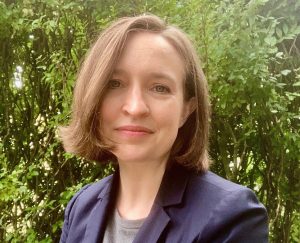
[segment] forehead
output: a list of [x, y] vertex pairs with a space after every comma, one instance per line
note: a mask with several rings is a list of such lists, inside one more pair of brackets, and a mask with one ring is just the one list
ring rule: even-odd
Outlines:
[[161, 70], [173, 72], [176, 74], [183, 75], [185, 71], [183, 62], [181, 57], [178, 52], [170, 42], [164, 37], [160, 34], [151, 32], [142, 31], [140, 32], [133, 32], [129, 33], [128, 37], [125, 44], [115, 68], [116, 69], [122, 68], [123, 69], [130, 68], [134, 65], [136, 68], [141, 67], [152, 69], [152, 71], [157, 71]]
[[175, 54], [179, 55], [175, 49], [167, 39], [160, 34], [159, 33], [144, 31], [139, 31], [137, 32], [130, 32], [125, 43], [125, 51], [127, 51], [132, 48], [136, 50], [150, 50], [155, 51], [162, 52], [162, 54]]

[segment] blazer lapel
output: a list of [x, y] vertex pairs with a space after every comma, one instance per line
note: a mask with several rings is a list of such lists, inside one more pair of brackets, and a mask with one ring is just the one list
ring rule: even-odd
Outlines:
[[108, 215], [108, 212], [112, 212], [111, 208], [114, 204], [115, 193], [116, 189], [116, 183], [118, 183], [118, 171], [116, 171], [113, 176], [112, 180], [108, 181], [101, 192], [98, 197], [98, 201], [91, 213], [87, 224], [83, 242], [94, 243], [102, 242], [106, 226], [106, 219]]
[[84, 238], [83, 242], [95, 243], [99, 242], [100, 235], [104, 235], [103, 234], [105, 227], [105, 222], [107, 210], [109, 202], [108, 197], [105, 198], [101, 199], [100, 198], [97, 204], [92, 211], [87, 224]]
[[[165, 173], [159, 190], [149, 215], [146, 219], [132, 243], [154, 243], [158, 241], [165, 228], [172, 219], [172, 215], [169, 215], [167, 207], [177, 205], [182, 203], [184, 193], [189, 179], [189, 175], [183, 167], [174, 163], [171, 168], [167, 169]], [[98, 201], [91, 213], [87, 224], [83, 242], [94, 243], [102, 242], [106, 225], [106, 220], [108, 212], [113, 212], [109, 209], [114, 206], [114, 202], [119, 181], [119, 174], [118, 170], [114, 174], [113, 179], [107, 182], [98, 197]]]
[[160, 188], [153, 205], [149, 215], [138, 232], [133, 242], [134, 243], [153, 243], [158, 242], [161, 235], [164, 230], [168, 224], [172, 219], [172, 215], [169, 215], [167, 207], [177, 205], [182, 203], [183, 197], [189, 178], [187, 170], [181, 166], [174, 163], [171, 168], [167, 169], [164, 175]]
[[135, 238], [134, 239], [133, 243], [142, 243], [140, 242], [147, 243], [152, 243], [157, 242], [161, 234], [169, 222], [170, 218], [165, 211], [160, 205], [154, 204], [149, 215], [138, 232]]

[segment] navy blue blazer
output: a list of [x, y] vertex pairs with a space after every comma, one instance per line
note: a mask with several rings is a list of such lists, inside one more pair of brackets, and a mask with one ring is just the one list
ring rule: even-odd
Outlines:
[[[226, 180], [211, 172], [197, 174], [178, 165], [174, 165], [165, 172], [160, 188], [149, 215], [145, 220], [135, 238], [134, 243], [153, 243], [157, 242], [174, 243], [190, 243], [194, 242], [209, 243], [227, 242], [258, 243], [268, 242], [268, 235], [267, 214], [265, 208], [258, 201], [254, 193], [249, 189]], [[96, 183], [83, 187], [69, 202], [65, 211], [65, 218], [60, 243], [91, 243], [102, 242], [106, 225], [107, 215], [111, 213], [117, 190], [119, 177], [118, 172], [103, 179]]]

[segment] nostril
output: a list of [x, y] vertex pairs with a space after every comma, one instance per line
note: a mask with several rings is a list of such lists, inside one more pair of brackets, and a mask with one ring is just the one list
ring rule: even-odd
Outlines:
[[149, 113], [150, 110], [144, 98], [136, 95], [131, 95], [124, 104], [122, 108], [123, 112], [124, 112], [129, 115], [136, 116], [144, 115]]

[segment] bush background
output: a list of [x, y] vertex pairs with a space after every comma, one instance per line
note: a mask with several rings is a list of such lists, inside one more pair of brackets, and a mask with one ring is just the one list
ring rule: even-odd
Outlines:
[[300, 167], [299, 162], [300, 140], [299, 131], [300, 111], [300, 0], [167, 0], [163, 1], [155, 0], [143, 1], [71, 0], [7, 0], [0, 2], [0, 204], [0, 242], [58, 242], [60, 235], [65, 205], [75, 192], [85, 184], [99, 179], [112, 172], [110, 166], [100, 166], [65, 153], [57, 137], [58, 124], [66, 124], [69, 118], [72, 93], [76, 72], [85, 53], [99, 32], [118, 17], [149, 12], [157, 15], [185, 30], [193, 40], [201, 57], [205, 73], [209, 82], [213, 112], [211, 123], [211, 156], [215, 162], [211, 170], [231, 180], [252, 188], [267, 208], [270, 222], [270, 242], [300, 242]]

